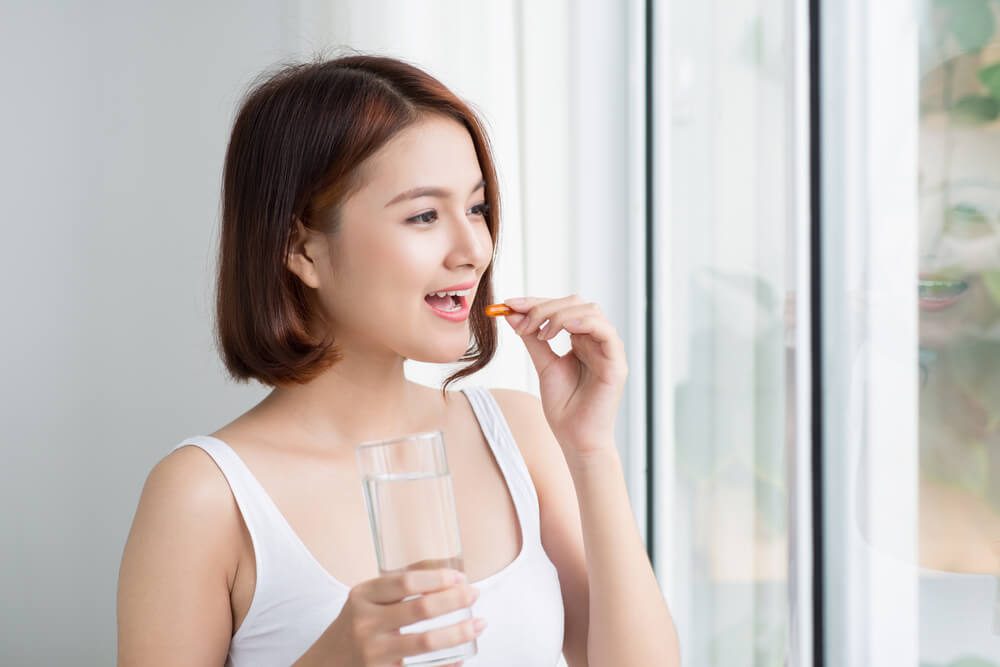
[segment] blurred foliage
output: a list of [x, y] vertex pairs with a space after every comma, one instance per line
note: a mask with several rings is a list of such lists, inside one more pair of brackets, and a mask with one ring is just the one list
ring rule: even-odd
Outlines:
[[966, 52], [979, 51], [991, 42], [995, 31], [995, 18], [990, 5], [990, 0], [936, 0], [935, 5], [946, 12], [947, 32], [952, 35], [962, 50]]
[[978, 79], [990, 96], [996, 99], [1000, 99], [1000, 63], [996, 63], [981, 68], [978, 73]]
[[951, 116], [954, 121], [967, 125], [977, 125], [992, 122], [1000, 115], [1000, 103], [994, 97], [982, 95], [966, 95], [959, 99], [950, 110]]
[[993, 661], [971, 656], [969, 657], [963, 657], [947, 663], [933, 663], [921, 660], [920, 667], [1000, 667]]
[[964, 125], [993, 123], [1000, 115], [1000, 63], [980, 63], [976, 76], [979, 89], [966, 91], [961, 95], [952, 95], [956, 60], [972, 56], [977, 57], [995, 40], [997, 24], [994, 8], [998, 0], [935, 0], [932, 18], [926, 22], [925, 29], [931, 31], [927, 41], [935, 54], [934, 62], [941, 60], [932, 70], [942, 69], [946, 80], [943, 87], [945, 110], [955, 122]]
[[994, 304], [1000, 307], [1000, 271], [985, 271], [980, 275], [989, 295]]

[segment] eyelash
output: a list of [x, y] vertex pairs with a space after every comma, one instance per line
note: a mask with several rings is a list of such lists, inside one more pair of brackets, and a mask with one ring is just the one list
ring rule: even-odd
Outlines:
[[[433, 220], [423, 220], [422, 217], [433, 214], [436, 218], [436, 210], [433, 209], [406, 219], [406, 222], [421, 225], [428, 225], [435, 221]], [[474, 206], [471, 210], [481, 209], [481, 212], [477, 214], [484, 217], [489, 211], [490, 207], [488, 203], [484, 202]]]

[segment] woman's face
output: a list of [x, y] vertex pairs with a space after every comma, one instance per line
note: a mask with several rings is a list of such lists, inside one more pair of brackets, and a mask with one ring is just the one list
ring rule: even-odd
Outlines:
[[926, 348], [944, 347], [965, 338], [995, 340], [1000, 330], [1000, 303], [997, 292], [1000, 275], [1000, 173], [997, 169], [995, 157], [1000, 149], [1000, 134], [976, 128], [954, 127], [926, 121], [921, 136], [920, 263], [919, 301], [920, 309], [920, 344]]
[[[469, 309], [474, 300], [481, 277], [492, 259], [493, 243], [485, 217], [485, 190], [483, 176], [469, 132], [455, 120], [429, 116], [401, 132], [362, 165], [362, 186], [341, 206], [339, 231], [327, 236], [329, 264], [316, 266], [323, 275], [318, 296], [333, 330], [334, 340], [349, 354], [351, 350], [391, 351], [404, 358], [437, 363], [454, 362], [466, 352], [470, 342]], [[443, 291], [463, 291], [459, 297], [432, 298], [427, 295]]]

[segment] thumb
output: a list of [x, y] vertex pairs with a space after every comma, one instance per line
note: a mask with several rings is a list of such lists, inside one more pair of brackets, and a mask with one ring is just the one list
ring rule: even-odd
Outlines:
[[[548, 341], [539, 340], [536, 333], [530, 333], [522, 334], [518, 334], [527, 349], [528, 353], [539, 376], [547, 366], [559, 357], [552, 349]], [[517, 333], [516, 328], [526, 316], [517, 312], [507, 316], [506, 319], [511, 328]]]

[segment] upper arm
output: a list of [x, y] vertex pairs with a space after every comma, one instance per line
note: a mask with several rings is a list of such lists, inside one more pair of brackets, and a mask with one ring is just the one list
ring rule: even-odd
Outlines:
[[575, 487], [562, 451], [545, 418], [539, 399], [531, 394], [515, 390], [497, 389], [491, 391], [501, 407], [527, 465], [539, 499], [541, 531], [543, 547], [558, 571], [565, 612], [564, 639], [563, 652], [569, 667], [587, 667], [587, 642], [589, 619], [589, 587], [580, 513]]
[[240, 516], [225, 478], [208, 455], [196, 447], [182, 447], [156, 465], [147, 478], [124, 551], [119, 576], [118, 603], [118, 665], [223, 665], [226, 659], [232, 630], [230, 587], [240, 533]]

